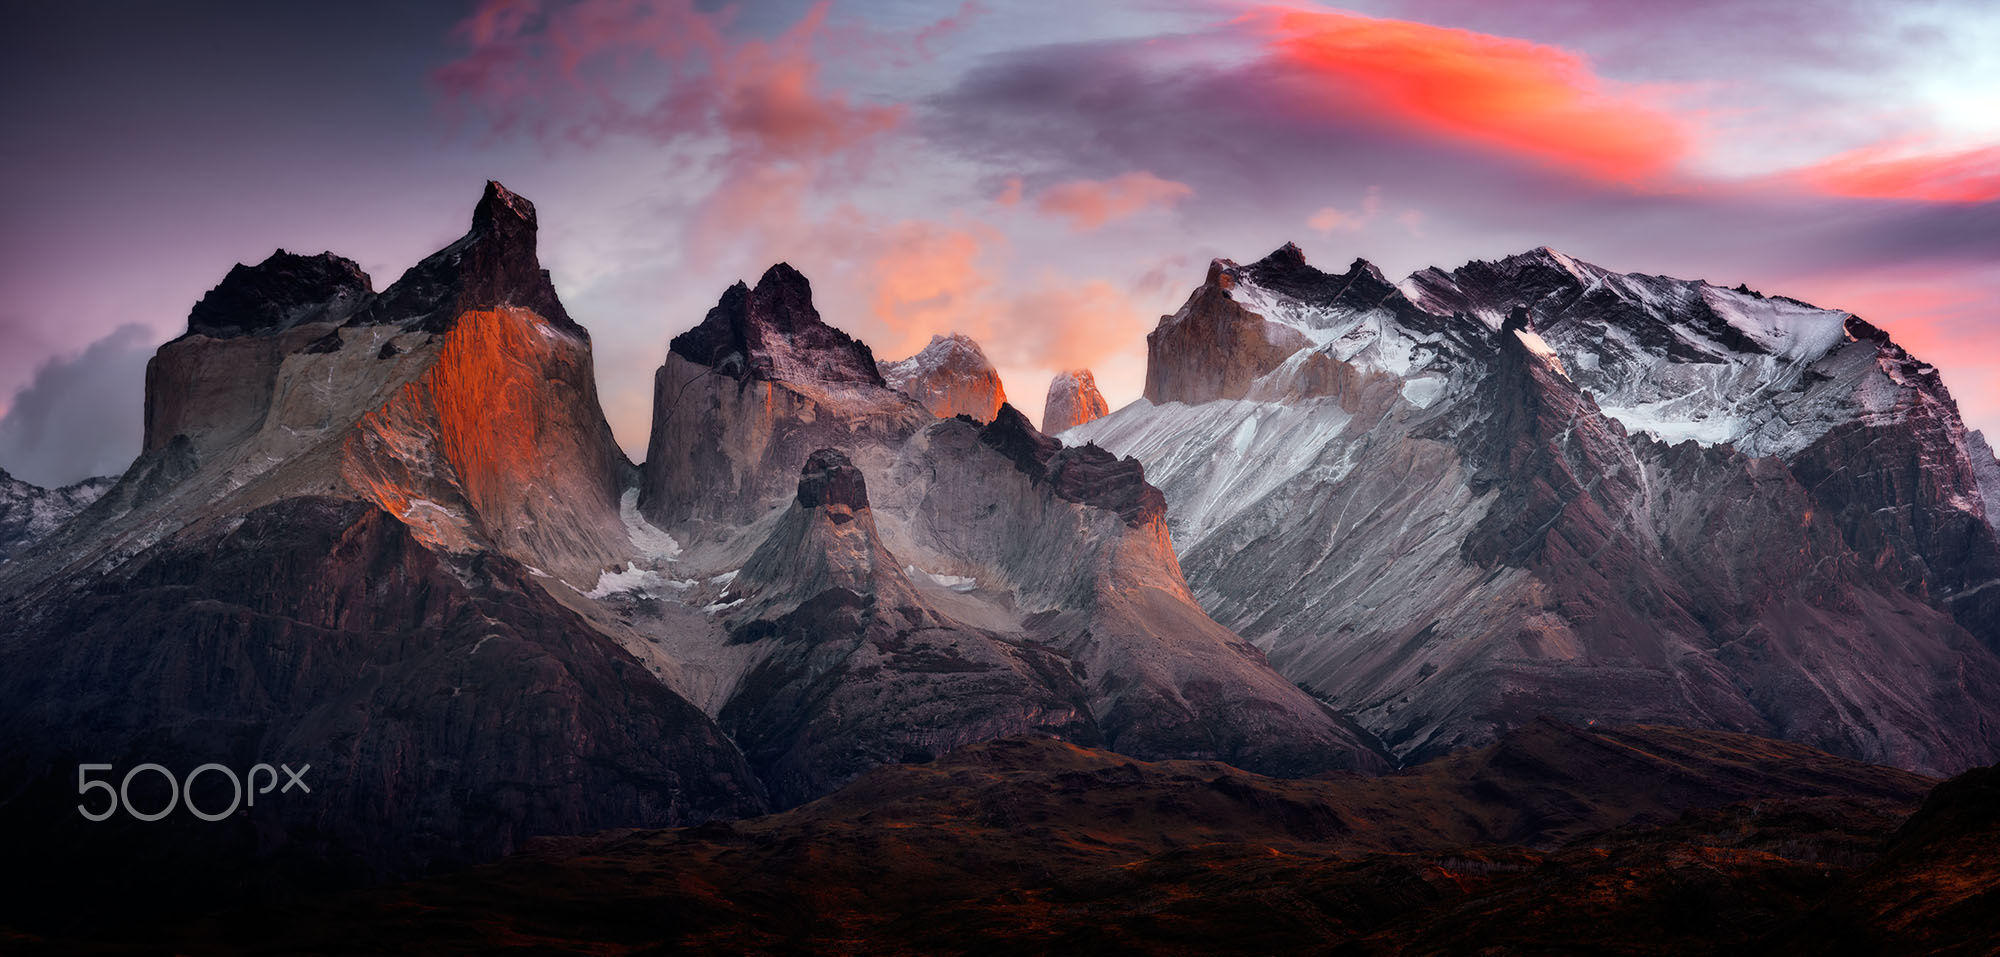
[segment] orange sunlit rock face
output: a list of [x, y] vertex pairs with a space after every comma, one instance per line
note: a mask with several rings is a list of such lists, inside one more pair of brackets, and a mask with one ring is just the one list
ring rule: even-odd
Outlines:
[[464, 312], [437, 344], [434, 360], [421, 374], [400, 388], [388, 404], [365, 417], [349, 443], [349, 478], [364, 495], [446, 545], [462, 534], [452, 518], [462, 502], [470, 528], [506, 553], [563, 564], [548, 570], [580, 583], [595, 580], [596, 569], [623, 558], [617, 499], [622, 460], [599, 411], [588, 348], [526, 310], [507, 308]]

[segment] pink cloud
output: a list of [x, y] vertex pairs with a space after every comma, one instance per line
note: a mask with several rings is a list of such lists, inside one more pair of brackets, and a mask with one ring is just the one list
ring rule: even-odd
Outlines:
[[1037, 199], [1036, 208], [1043, 213], [1068, 219], [1073, 227], [1080, 231], [1094, 230], [1110, 222], [1126, 218], [1149, 208], [1171, 206], [1192, 195], [1194, 190], [1185, 183], [1164, 179], [1141, 169], [1104, 180], [1077, 179], [1058, 184], [1047, 189]]
[[1368, 109], [1384, 119], [1440, 137], [1530, 159], [1607, 182], [1635, 183], [1664, 177], [1693, 151], [1693, 123], [1656, 102], [1646, 91], [1597, 76], [1586, 58], [1569, 50], [1513, 38], [1341, 12], [1266, 8], [1243, 19], [1260, 33], [1275, 61], [1331, 87], [1339, 109]]
[[1815, 189], [1833, 195], [1862, 198], [1918, 200], [1941, 203], [1980, 203], [2000, 199], [2000, 145], [1964, 150], [1930, 150], [1906, 141], [1874, 145], [1838, 154], [1797, 172], [1798, 178]]
[[[903, 121], [902, 105], [861, 104], [819, 85], [821, 64], [815, 50], [827, 37], [828, 3], [819, 3], [777, 37], [733, 40], [726, 35], [727, 13], [705, 13], [688, 0], [587, 0], [550, 4], [534, 0], [486, 0], [454, 32], [468, 47], [459, 58], [435, 71], [432, 78], [453, 104], [483, 108], [501, 131], [523, 127], [542, 137], [585, 142], [609, 134], [635, 135], [667, 143], [711, 135], [726, 141], [729, 162], [818, 159], [853, 150]], [[634, 88], [657, 91], [635, 95]]]

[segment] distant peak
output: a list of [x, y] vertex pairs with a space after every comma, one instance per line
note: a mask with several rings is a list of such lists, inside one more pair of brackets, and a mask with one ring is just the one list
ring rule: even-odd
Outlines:
[[1293, 242], [1287, 241], [1275, 250], [1253, 264], [1253, 268], [1260, 266], [1290, 268], [1307, 267], [1303, 249]]
[[1505, 257], [1501, 262], [1508, 265], [1517, 266], [1532, 264], [1551, 268], [1567, 273], [1580, 280], [1588, 280], [1594, 272], [1604, 272], [1600, 268], [1577, 259], [1546, 245], [1541, 245], [1527, 251]]
[[811, 282], [788, 263], [778, 262], [765, 271], [753, 288], [740, 281], [730, 286], [697, 326], [672, 339], [671, 353], [739, 378], [797, 382], [837, 382], [884, 386], [871, 351], [862, 343], [825, 323], [813, 304]]
[[801, 289], [809, 296], [811, 287], [808, 279], [798, 270], [787, 262], [781, 261], [769, 267], [760, 277], [756, 285], [757, 290], [762, 290], [768, 287], [789, 287]]
[[465, 311], [510, 306], [528, 309], [557, 326], [587, 337], [559, 301], [547, 271], [541, 268], [537, 256], [537, 222], [534, 204], [495, 181], [488, 181], [474, 210], [470, 230], [455, 242], [413, 266], [354, 321], [361, 324], [400, 323], [435, 332], [447, 329]]
[[933, 334], [932, 338], [920, 354], [941, 355], [956, 353], [966, 353], [978, 358], [981, 362], [985, 362], [986, 357], [982, 348], [972, 337], [956, 332], [945, 334]]
[[1365, 275], [1384, 283], [1389, 282], [1383, 272], [1374, 264], [1365, 258], [1357, 257], [1352, 261], [1346, 274], [1350, 278]]
[[504, 228], [511, 225], [534, 231], [537, 226], [536, 210], [532, 202], [509, 190], [497, 181], [490, 180], [485, 183], [485, 189], [481, 199], [475, 208], [473, 220], [473, 231], [491, 230], [497, 227]]

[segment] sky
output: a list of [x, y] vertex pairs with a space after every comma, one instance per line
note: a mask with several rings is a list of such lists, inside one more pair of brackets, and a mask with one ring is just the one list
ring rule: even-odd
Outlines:
[[647, 442], [651, 377], [673, 335], [695, 324], [729, 284], [787, 260], [811, 278], [822, 314], [891, 360], [915, 353], [933, 334], [960, 330], [982, 341], [1015, 404], [1036, 419], [1053, 372], [1089, 366], [1114, 408], [1141, 393], [1146, 333], [1200, 282], [1209, 258], [1254, 259], [1291, 240], [1325, 269], [1366, 257], [1391, 276], [1548, 246], [1609, 268], [1739, 284], [1861, 314], [1940, 369], [1971, 425], [2000, 434], [2000, 9], [1988, 2], [1351, 0], [1345, 7], [1218, 0], [706, 3], [693, 0], [468, 0], [451, 3], [10, 3], [0, 60], [0, 467], [43, 485], [120, 471], [138, 449], [145, 360], [234, 262], [258, 262], [276, 248], [357, 259], [379, 288], [464, 231], [485, 179], [500, 179], [539, 207], [542, 257], [570, 314], [592, 331], [601, 397], [618, 439], [637, 458]]

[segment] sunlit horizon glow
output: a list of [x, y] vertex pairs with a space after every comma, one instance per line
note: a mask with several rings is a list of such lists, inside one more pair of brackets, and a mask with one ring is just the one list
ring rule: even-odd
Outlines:
[[[373, 0], [331, 17], [261, 7], [179, 14], [107, 3], [31, 11], [9, 42], [6, 72], [16, 96], [5, 159], [8, 303], [0, 313], [0, 465], [37, 481], [73, 480], [136, 439], [139, 383], [122, 381], [234, 261], [255, 262], [277, 247], [355, 257], [381, 287], [460, 232], [482, 181], [495, 177], [538, 203], [543, 257], [570, 312], [593, 331], [600, 393], [621, 445], [642, 453], [650, 417], [650, 377], [672, 335], [693, 325], [727, 285], [784, 259], [807, 273], [823, 314], [893, 360], [950, 331], [980, 339], [1016, 405], [1036, 420], [1049, 375], [1088, 366], [1114, 408], [1140, 394], [1146, 332], [1199, 282], [1209, 257], [1253, 258], [1291, 240], [1328, 269], [1364, 256], [1393, 277], [1547, 245], [1607, 267], [1749, 285], [1861, 314], [1942, 369], [1971, 426], [2000, 431], [2000, 83], [2000, 12], [1975, 3], [1791, 5], [1771, 0], [1652, 5], [1367, 0], [1336, 6], [1183, 0], [1132, 5], [768, 1], [715, 8], [692, 0], [490, 0], [437, 10]], [[103, 455], [51, 455], [79, 435], [101, 436]]]

